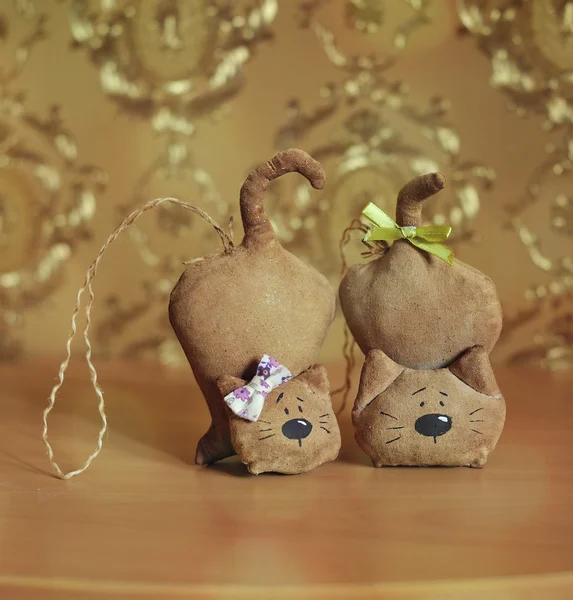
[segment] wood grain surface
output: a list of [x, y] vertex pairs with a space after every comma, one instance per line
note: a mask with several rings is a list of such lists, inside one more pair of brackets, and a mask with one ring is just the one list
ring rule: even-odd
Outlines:
[[[273, 598], [528, 599], [573, 597], [573, 374], [518, 368], [499, 370], [498, 379], [508, 404], [507, 425], [500, 442], [486, 469], [412, 468], [374, 469], [354, 441], [348, 409], [341, 418], [343, 449], [338, 461], [301, 476], [250, 475], [236, 458], [205, 469], [193, 465], [194, 447], [208, 424], [208, 413], [189, 372], [152, 365], [117, 363], [99, 365], [111, 428], [102, 453], [86, 473], [68, 481], [53, 478], [41, 438], [41, 414], [58, 369], [54, 361], [0, 366], [0, 599], [203, 598]], [[98, 426], [96, 402], [84, 365], [74, 363], [50, 422], [50, 438], [61, 466], [68, 471], [81, 465], [95, 444]], [[330, 370], [335, 384], [342, 378], [342, 366], [336, 365]]]

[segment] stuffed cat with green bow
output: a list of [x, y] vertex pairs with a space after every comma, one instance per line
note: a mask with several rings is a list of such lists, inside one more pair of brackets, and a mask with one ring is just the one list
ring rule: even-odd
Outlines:
[[[355, 434], [359, 443], [370, 455], [377, 466], [388, 464], [426, 465], [431, 464], [480, 466], [494, 446], [503, 426], [505, 406], [493, 381], [488, 356], [500, 334], [502, 322], [501, 308], [493, 282], [483, 273], [454, 258], [449, 265], [442, 253], [424, 250], [425, 242], [417, 244], [416, 229], [422, 227], [422, 206], [425, 200], [445, 187], [445, 177], [439, 172], [414, 178], [401, 189], [397, 197], [396, 228], [404, 239], [397, 239], [385, 254], [367, 263], [350, 267], [340, 286], [339, 292], [342, 310], [351, 333], [366, 357], [359, 394], [354, 409]], [[482, 394], [484, 403], [496, 407], [488, 425], [474, 428], [480, 433], [473, 433], [468, 421], [463, 428], [458, 427], [463, 411], [479, 403], [474, 394]], [[480, 371], [479, 381], [484, 380], [486, 370], [489, 383], [484, 388], [467, 383], [468, 377], [455, 378], [452, 369], [463, 358], [464, 372]], [[411, 397], [417, 390], [435, 388], [432, 394], [432, 412], [416, 409]], [[428, 441], [420, 431], [423, 422], [432, 431], [441, 431]], [[448, 389], [452, 392], [449, 403], [455, 418], [442, 409]], [[481, 435], [486, 445], [471, 445], [470, 438]], [[400, 428], [413, 434], [398, 444]], [[368, 409], [369, 403], [381, 403], [379, 412]], [[399, 423], [390, 417], [380, 418], [381, 411], [394, 415]], [[404, 414], [408, 415], [403, 424], [395, 413]], [[499, 397], [500, 401], [487, 403], [486, 399]]]
[[409, 369], [397, 364], [379, 350], [369, 351], [362, 371], [359, 390], [352, 414], [356, 441], [370, 457], [375, 466], [455, 466], [484, 467], [489, 454], [495, 447], [504, 425], [506, 406], [495, 379], [486, 350], [479, 345], [467, 351], [447, 368], [428, 370]]

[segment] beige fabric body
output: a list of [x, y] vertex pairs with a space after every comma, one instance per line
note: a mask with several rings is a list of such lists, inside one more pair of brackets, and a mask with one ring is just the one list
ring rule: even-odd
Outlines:
[[366, 264], [352, 266], [340, 285], [340, 301], [349, 328], [360, 348], [366, 354], [373, 349], [380, 349], [399, 364], [412, 368], [429, 369], [446, 366], [472, 345], [481, 344], [490, 352], [501, 333], [502, 317], [501, 308], [493, 281], [472, 267], [458, 260], [451, 266], [434, 256], [421, 251], [404, 239], [393, 244], [387, 254]]
[[[352, 266], [340, 284], [339, 293], [342, 308], [348, 327], [364, 354], [373, 349], [383, 350], [389, 357], [401, 365], [414, 369], [434, 369], [447, 366], [470, 347], [480, 344], [490, 352], [501, 333], [502, 312], [493, 281], [472, 267], [456, 260], [452, 266], [433, 255], [418, 249], [405, 239], [394, 242], [386, 254], [366, 264]], [[397, 198], [396, 221], [399, 226], [422, 227], [422, 207], [425, 200], [445, 187], [445, 177], [439, 172], [414, 178], [401, 189]]]

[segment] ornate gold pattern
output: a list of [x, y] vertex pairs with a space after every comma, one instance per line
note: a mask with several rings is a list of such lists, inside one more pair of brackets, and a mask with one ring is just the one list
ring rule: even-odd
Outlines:
[[[162, 139], [163, 151], [137, 183], [131, 201], [119, 209], [125, 214], [161, 192], [167, 182], [186, 192], [193, 191], [192, 200], [222, 222], [229, 218], [229, 206], [223, 202], [208, 172], [195, 164], [191, 154], [190, 141], [200, 120], [222, 118], [228, 102], [238, 94], [244, 85], [243, 68], [260, 44], [271, 37], [270, 26], [275, 18], [278, 6], [276, 0], [261, 0], [240, 13], [233, 3], [220, 0], [143, 0], [138, 3], [122, 0], [105, 3], [73, 0], [70, 19], [72, 35], [76, 45], [87, 47], [92, 61], [99, 69], [102, 89], [128, 114], [143, 118]], [[107, 301], [112, 310], [95, 329], [100, 349], [109, 353], [122, 326], [148, 317], [157, 306], [163, 306], [173, 285], [180, 274], [183, 260], [190, 257], [163, 256], [152, 248], [151, 236], [138, 226], [130, 228], [130, 236], [144, 262], [154, 269], [157, 286], [153, 290], [146, 282], [139, 300], [128, 310], [121, 310], [122, 299], [112, 296]], [[175, 206], [165, 205], [156, 211], [156, 224], [160, 231], [173, 236], [189, 236], [193, 242], [185, 251], [205, 253], [205, 245], [210, 243], [212, 232]], [[181, 362], [181, 353], [172, 340], [167, 317], [158, 317], [155, 326], [144, 328], [146, 333], [127, 345], [121, 352], [136, 357], [147, 356], [151, 352], [169, 363]], [[118, 315], [125, 315], [119, 323]]]
[[[0, 359], [14, 358], [20, 353], [21, 345], [14, 335], [18, 327], [22, 325], [25, 313], [45, 300], [60, 283], [64, 264], [69, 261], [77, 244], [90, 237], [87, 224], [93, 217], [96, 206], [96, 194], [102, 191], [106, 178], [98, 169], [78, 163], [78, 150], [72, 135], [65, 127], [58, 107], [54, 106], [45, 119], [26, 110], [24, 94], [11, 91], [11, 85], [20, 73], [29, 57], [32, 47], [44, 37], [45, 16], [37, 12], [34, 3], [20, 0], [15, 4], [16, 13], [31, 23], [31, 31], [16, 47], [13, 66], [1, 76], [0, 85]], [[4, 24], [3, 33], [8, 29]]]
[[509, 107], [523, 117], [529, 112], [541, 113], [546, 116], [545, 127], [550, 130], [562, 127], [569, 128], [573, 120], [571, 103], [573, 99], [573, 1], [567, 0], [458, 0], [460, 16], [464, 27], [477, 37], [480, 48], [490, 56], [492, 67], [491, 83], [509, 96]]
[[[199, 119], [220, 119], [227, 103], [238, 94], [244, 84], [242, 70], [259, 44], [271, 36], [270, 25], [276, 16], [277, 0], [260, 0], [256, 6], [247, 7], [244, 14], [233, 11], [233, 3], [213, 0], [143, 0], [137, 4], [127, 0], [115, 0], [105, 3], [93, 0], [73, 0], [70, 15], [71, 30], [75, 45], [88, 48], [93, 63], [98, 67], [103, 91], [119, 104], [126, 113], [140, 117], [149, 122], [154, 132], [167, 140], [166, 149], [137, 186], [138, 190], [146, 189], [145, 182], [156, 175], [164, 180], [189, 175], [203, 187], [213, 187], [206, 171], [190, 168], [188, 140], [193, 134]], [[158, 212], [158, 226], [169, 232], [187, 230], [189, 224], [177, 209], [169, 206]], [[226, 212], [218, 199], [215, 190], [204, 196], [204, 208], [220, 214]], [[137, 191], [129, 208], [142, 201]]]
[[502, 344], [522, 329], [530, 332], [528, 346], [510, 355], [509, 362], [534, 361], [554, 368], [573, 367], [570, 327], [563, 326], [573, 320], [573, 312], [570, 301], [573, 288], [573, 257], [570, 252], [570, 239], [563, 246], [567, 253], [552, 257], [544, 251], [541, 236], [534, 231], [542, 227], [534, 206], [544, 203], [545, 199], [553, 197], [548, 217], [553, 231], [569, 238], [573, 238], [572, 217], [573, 196], [569, 192], [573, 177], [573, 0], [513, 0], [509, 1], [459, 0], [459, 10], [463, 26], [477, 38], [480, 49], [490, 57], [492, 69], [491, 84], [508, 96], [508, 107], [520, 116], [534, 114], [543, 116], [543, 128], [553, 136], [546, 146], [547, 158], [529, 177], [525, 193], [507, 204], [512, 226], [533, 264], [544, 273], [543, 282], [532, 286], [525, 291], [525, 299], [533, 306], [505, 319], [512, 325], [503, 329]]
[[149, 120], [156, 133], [192, 135], [196, 121], [205, 116], [218, 116], [223, 104], [237, 94], [243, 85], [242, 68], [259, 44], [270, 37], [270, 25], [276, 16], [277, 0], [261, 0], [257, 6], [247, 8], [244, 15], [234, 12], [232, 3], [213, 0], [143, 0], [137, 3], [127, 0], [112, 0], [106, 3], [95, 0], [73, 0], [70, 16], [71, 31], [75, 44], [89, 49], [91, 59], [99, 69], [101, 85], [104, 91], [127, 111]]
[[[439, 170], [447, 164], [451, 181], [449, 197], [445, 195], [430, 207], [429, 217], [437, 224], [448, 222], [454, 227], [455, 234], [450, 241], [454, 244], [470, 239], [474, 233], [473, 220], [479, 211], [481, 191], [490, 188], [495, 179], [494, 171], [484, 164], [462, 160], [460, 132], [448, 120], [449, 103], [445, 98], [435, 97], [423, 108], [411, 99], [406, 83], [387, 80], [385, 72], [394, 63], [417, 27], [429, 22], [427, 13], [428, 1], [404, 0], [412, 12], [405, 22], [398, 23], [391, 36], [393, 47], [385, 57], [374, 54], [350, 56], [340, 49], [333, 33], [320, 22], [320, 9], [324, 3], [316, 0], [301, 4], [302, 25], [313, 30], [330, 61], [345, 74], [341, 82], [324, 86], [322, 106], [305, 113], [296, 99], [289, 102], [287, 122], [277, 134], [276, 145], [280, 148], [300, 144], [313, 139], [312, 131], [324, 122], [335, 123], [339, 113], [346, 113], [345, 122], [332, 128], [328, 139], [310, 147], [311, 154], [329, 169], [329, 185], [319, 202], [310, 201], [308, 185], [300, 184], [295, 191], [295, 203], [288, 202], [290, 195], [283, 188], [288, 184], [278, 181], [274, 192], [275, 225], [284, 244], [301, 251], [336, 282], [341, 267], [335, 260], [341, 233], [341, 223], [346, 225], [358, 216], [366, 203], [373, 202], [391, 214], [397, 193], [403, 183], [415, 175]], [[384, 23], [383, 3], [378, 0], [346, 2], [347, 16], [351, 15], [350, 23], [363, 32], [377, 31]]]
[[[356, 72], [367, 70], [379, 72], [388, 68], [394, 63], [405, 48], [410, 38], [420, 27], [429, 23], [430, 19], [428, 12], [431, 2], [427, 0], [394, 0], [392, 11], [385, 0], [345, 0], [343, 8], [348, 26], [364, 34], [375, 34], [386, 28], [390, 44], [388, 52], [383, 56], [378, 56], [374, 53], [362, 54], [351, 56], [340, 49], [336, 43], [333, 31], [321, 23], [319, 16], [320, 9], [328, 5], [329, 10], [322, 13], [332, 12], [332, 6], [343, 4], [338, 0], [310, 0], [300, 3], [300, 22], [302, 27], [310, 27], [319, 39], [327, 56], [336, 66]], [[397, 19], [390, 18], [397, 14]]]
[[[68, 325], [68, 307], [55, 292], [65, 284], [66, 295], [78, 286], [76, 276], [99, 248], [101, 240], [125, 214], [155, 196], [173, 195], [199, 204], [224, 226], [237, 209], [237, 187], [249, 168], [276, 149], [299, 144], [325, 163], [329, 185], [319, 195], [293, 177], [277, 180], [268, 193], [269, 212], [285, 245], [338, 282], [340, 234], [369, 199], [392, 213], [396, 191], [411, 175], [440, 168], [448, 175], [449, 188], [427, 207], [429, 220], [454, 224], [456, 254], [494, 276], [507, 314], [504, 334], [494, 356], [498, 361], [534, 363], [554, 368], [572, 367], [573, 233], [572, 159], [573, 155], [573, 9], [571, 0], [459, 0], [457, 5], [430, 0], [236, 0], [13, 0], [3, 3], [0, 16], [0, 359], [39, 352], [59, 353]], [[175, 363], [182, 359], [165, 317], [166, 298], [185, 261], [217, 250], [215, 236], [183, 210], [165, 205], [130, 229], [131, 244], [118, 244], [116, 260], [108, 260], [96, 285], [99, 304], [94, 321], [94, 351], [110, 356], [150, 358]], [[492, 86], [503, 94], [511, 111], [501, 118], [495, 93], [491, 93], [480, 52], [490, 58]], [[106, 179], [100, 170], [80, 164], [77, 146], [111, 176], [110, 193], [100, 202]], [[118, 130], [97, 132], [89, 120], [115, 118]], [[339, 358], [338, 325], [323, 360]], [[454, 35], [459, 15], [467, 36]], [[279, 107], [290, 97], [284, 119]], [[474, 125], [493, 118], [491, 128]], [[503, 259], [493, 262], [491, 245]], [[351, 242], [357, 256], [365, 248]], [[529, 123], [513, 117], [532, 115]], [[490, 134], [500, 124], [504, 134]]]

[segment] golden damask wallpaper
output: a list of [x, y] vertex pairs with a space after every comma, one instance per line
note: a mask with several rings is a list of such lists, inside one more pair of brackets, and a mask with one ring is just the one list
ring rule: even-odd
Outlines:
[[[573, 0], [107, 0], [0, 0], [0, 360], [46, 355], [61, 357], [77, 290], [100, 246], [128, 212], [157, 196], [174, 196], [197, 204], [223, 225], [238, 217], [238, 189], [251, 168], [284, 147], [301, 146], [324, 164], [329, 180], [320, 194], [294, 176], [278, 180], [267, 193], [267, 205], [283, 244], [338, 283], [341, 264], [338, 245], [342, 232], [370, 200], [392, 213], [397, 189], [414, 175], [440, 169], [448, 178], [448, 188], [427, 206], [430, 220], [453, 225], [451, 244], [457, 256], [490, 275], [497, 284], [505, 314], [505, 326], [494, 356], [497, 363], [531, 363], [557, 369], [573, 367]], [[92, 342], [98, 356], [159, 360], [173, 365], [184, 361], [166, 317], [167, 298], [186, 261], [218, 251], [218, 239], [212, 228], [177, 206], [164, 205], [141, 219], [104, 257], [95, 284]], [[325, 361], [341, 357], [342, 320], [339, 316], [322, 352]]]

